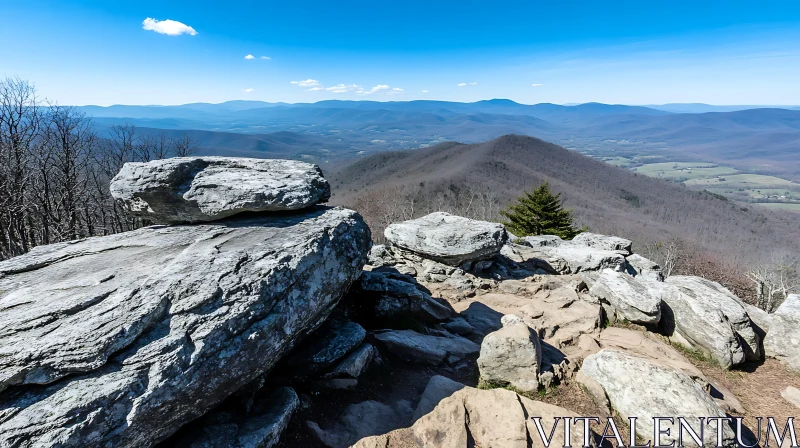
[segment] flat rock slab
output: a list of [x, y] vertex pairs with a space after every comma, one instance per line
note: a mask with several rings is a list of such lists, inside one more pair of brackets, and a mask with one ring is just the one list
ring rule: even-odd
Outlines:
[[766, 355], [776, 358], [795, 371], [800, 373], [800, 294], [790, 294], [787, 298], [769, 318], [769, 327], [764, 343]]
[[328, 200], [330, 196], [330, 187], [318, 166], [304, 162], [288, 160], [217, 157], [181, 157], [141, 163], [137, 162], [126, 163], [112, 181], [110, 187], [112, 195], [123, 203], [133, 214], [157, 223], [203, 222], [217, 220], [242, 212], [271, 212], [303, 209]]
[[627, 266], [626, 267], [626, 271], [633, 276], [642, 278], [646, 278], [657, 281], [664, 281], [664, 275], [660, 266], [655, 262], [637, 254], [633, 254], [626, 257]]
[[612, 306], [618, 316], [632, 322], [642, 324], [657, 324], [661, 317], [661, 298], [651, 293], [651, 289], [626, 273], [606, 269], [602, 271], [588, 292]]
[[436, 212], [417, 219], [392, 224], [387, 227], [384, 234], [391, 245], [414, 253], [420, 256], [453, 266], [459, 265], [465, 262], [490, 258], [498, 254], [508, 238], [505, 229], [501, 224], [483, 221], [472, 220], [442, 212]]
[[[623, 351], [605, 349], [584, 359], [580, 372], [598, 384], [605, 392], [613, 408], [622, 418], [637, 417], [637, 434], [645, 440], [653, 440], [653, 417], [683, 417], [694, 424], [693, 429], [699, 433], [698, 421], [696, 417], [725, 417], [726, 415], [700, 385], [683, 371], [657, 362], [648, 358]], [[713, 446], [716, 439], [715, 426], [705, 427], [704, 446]], [[672, 441], [677, 441], [678, 427], [665, 422], [662, 427], [669, 427], [671, 436], [662, 436], [663, 443], [668, 444]], [[729, 426], [723, 431], [723, 440], [727, 442], [724, 446], [730, 446], [733, 441], [734, 433]]]
[[0, 263], [0, 389], [0, 446], [123, 447], [153, 445], [267, 371], [303, 337], [319, 326], [363, 268], [370, 239], [369, 230], [359, 215], [351, 210], [320, 208], [289, 216], [233, 219], [212, 224], [145, 228], [126, 233], [34, 248], [29, 254]]
[[652, 281], [644, 281], [655, 293], [661, 292], [661, 298], [666, 306], [662, 312], [668, 332], [675, 332], [692, 344], [712, 355], [724, 369], [742, 363], [746, 360], [758, 360], [761, 356], [760, 340], [740, 299], [718, 283], [698, 277], [688, 276], [671, 276], [663, 283]]
[[625, 256], [618, 251], [607, 250], [591, 247], [567, 241], [557, 246], [542, 246], [534, 247], [533, 255], [547, 262], [552, 270], [562, 274], [575, 274], [587, 271], [596, 271], [607, 268], [617, 271], [623, 271], [626, 265]]
[[438, 365], [443, 363], [454, 364], [463, 358], [476, 357], [480, 351], [479, 345], [465, 338], [455, 335], [451, 337], [426, 335], [418, 333], [412, 330], [383, 330], [375, 333], [374, 337], [382, 347], [403, 361], [423, 364]]

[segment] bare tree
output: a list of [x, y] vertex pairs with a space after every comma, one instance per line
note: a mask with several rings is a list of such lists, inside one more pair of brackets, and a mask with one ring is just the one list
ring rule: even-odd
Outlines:
[[174, 148], [173, 154], [177, 157], [185, 157], [193, 155], [197, 150], [195, 142], [192, 140], [188, 134], [184, 134], [181, 138], [175, 140], [173, 144]]
[[756, 305], [768, 312], [773, 312], [786, 298], [790, 294], [800, 292], [800, 274], [794, 266], [796, 262], [788, 252], [779, 252], [774, 255], [771, 262], [757, 265], [747, 273], [748, 278], [755, 284], [756, 294]]

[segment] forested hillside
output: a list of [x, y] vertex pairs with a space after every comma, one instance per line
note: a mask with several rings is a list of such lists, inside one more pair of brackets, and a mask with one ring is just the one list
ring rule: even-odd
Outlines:
[[645, 253], [678, 272], [706, 273], [741, 291], [750, 290], [747, 274], [757, 266], [797, 265], [796, 254], [800, 253], [800, 231], [794, 215], [774, 213], [746, 206], [709, 193], [690, 190], [681, 185], [641, 175], [609, 165], [556, 145], [530, 137], [508, 135], [480, 144], [446, 143], [429, 148], [377, 154], [327, 173], [334, 190], [333, 202], [354, 207], [365, 215], [377, 239], [387, 223], [425, 214], [434, 210], [445, 210], [479, 219], [498, 220], [499, 211], [526, 190], [548, 180], [554, 191], [562, 193], [566, 206], [572, 208], [579, 224], [588, 226], [592, 231], [623, 236], [635, 240], [637, 251]]

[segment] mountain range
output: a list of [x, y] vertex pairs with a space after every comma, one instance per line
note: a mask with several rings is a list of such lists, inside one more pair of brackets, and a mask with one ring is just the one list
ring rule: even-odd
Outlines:
[[[147, 132], [191, 130], [203, 154], [304, 158], [323, 164], [336, 162], [381, 151], [431, 146], [446, 141], [475, 143], [514, 133], [533, 136], [597, 157], [644, 156], [665, 161], [691, 161], [721, 163], [750, 172], [778, 175], [793, 180], [800, 180], [800, 110], [788, 108], [762, 108], [748, 109], [744, 106], [717, 106], [678, 104], [648, 107], [591, 103], [568, 106], [546, 103], [527, 105], [504, 99], [494, 99], [469, 103], [438, 101], [401, 101], [389, 102], [336, 100], [294, 104], [253, 101], [234, 101], [218, 104], [198, 103], [175, 106], [81, 106], [81, 110], [93, 118], [100, 132], [113, 124], [130, 123]], [[678, 113], [673, 111], [697, 111], [701, 113]], [[706, 110], [739, 109], [720, 112]]]

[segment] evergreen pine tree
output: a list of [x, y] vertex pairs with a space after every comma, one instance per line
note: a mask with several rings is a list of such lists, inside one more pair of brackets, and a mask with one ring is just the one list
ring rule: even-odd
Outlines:
[[565, 239], [570, 239], [586, 229], [578, 229], [573, 225], [572, 210], [564, 209], [560, 193], [554, 194], [550, 191], [548, 183], [544, 183], [534, 190], [526, 193], [518, 199], [516, 204], [509, 206], [507, 210], [500, 212], [509, 220], [503, 223], [510, 232], [520, 237], [545, 234], [558, 236]]

